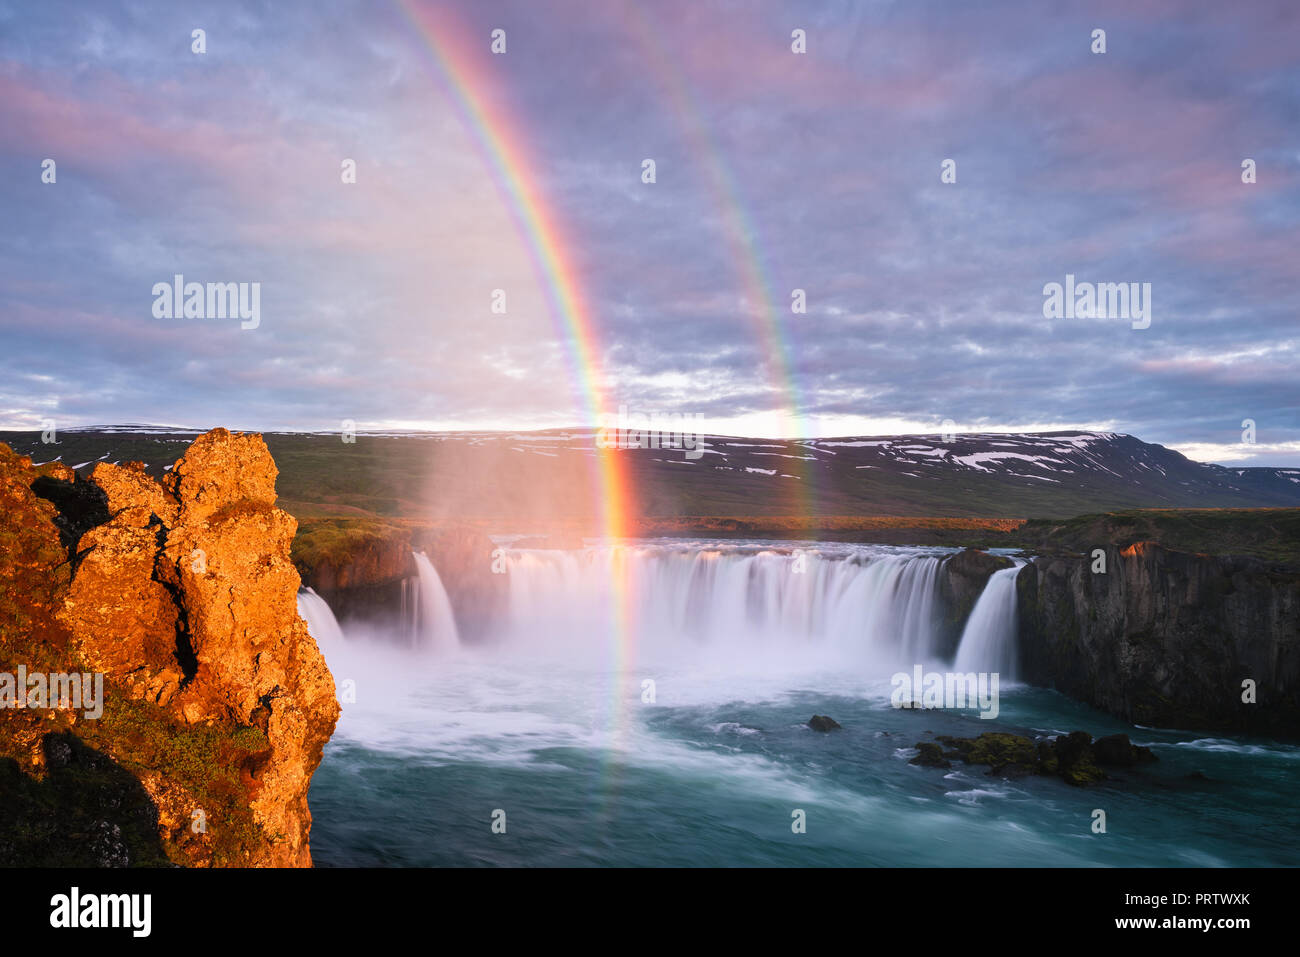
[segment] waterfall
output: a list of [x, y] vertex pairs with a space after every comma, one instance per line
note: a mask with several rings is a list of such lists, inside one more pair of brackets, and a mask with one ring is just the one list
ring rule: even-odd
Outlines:
[[1021, 566], [999, 570], [991, 576], [969, 617], [959, 642], [954, 669], [960, 673], [979, 672], [998, 673], [1003, 680], [1013, 680], [1015, 676], [1016, 654], [1016, 578]]
[[459, 636], [449, 598], [436, 569], [427, 557], [421, 552], [413, 552], [418, 571], [418, 587], [413, 594], [413, 628], [416, 647], [449, 651], [459, 646]]
[[889, 669], [937, 660], [938, 583], [944, 555], [935, 551], [856, 545], [821, 545], [804, 549], [748, 543], [725, 544], [676, 542], [584, 548], [577, 551], [515, 549], [507, 551], [507, 608], [504, 618], [505, 640], [533, 646], [597, 653], [605, 652], [615, 625], [611, 581], [618, 579], [624, 599], [623, 616], [642, 655], [676, 650], [734, 661], [780, 652], [786, 659], [828, 654], [864, 670]]
[[344, 637], [340, 627], [328, 603], [311, 588], [307, 587], [297, 593], [297, 607], [299, 615], [306, 622], [309, 633], [321, 648], [337, 647], [343, 644]]

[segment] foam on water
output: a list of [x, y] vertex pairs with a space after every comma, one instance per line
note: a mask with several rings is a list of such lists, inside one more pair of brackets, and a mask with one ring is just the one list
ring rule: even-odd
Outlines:
[[[769, 544], [654, 543], [574, 551], [508, 549], [508, 597], [497, 635], [452, 655], [429, 654], [376, 640], [349, 625], [345, 640], [320, 642], [336, 680], [352, 678], [358, 699], [347, 705], [312, 788], [313, 854], [320, 864], [795, 864], [1046, 865], [1300, 862], [1300, 841], [1277, 821], [1294, 788], [1285, 773], [1300, 750], [1186, 736], [1161, 740], [1161, 762], [1105, 789], [1106, 807], [1126, 820], [1125, 841], [1100, 841], [1087, 829], [1100, 795], [1044, 778], [1012, 783], [961, 764], [945, 772], [909, 765], [914, 743], [941, 734], [973, 736], [985, 731], [1081, 726], [1100, 735], [1126, 727], [1047, 691], [1005, 688], [998, 722], [956, 712], [911, 712], [890, 707], [890, 672], [938, 656], [933, 618], [944, 550], [821, 545], [801, 550]], [[1222, 762], [1260, 761], [1250, 801], [1189, 791], [1181, 780], [1193, 769], [1218, 779]], [[626, 569], [633, 610], [632, 647], [610, 646], [608, 582], [615, 563]], [[498, 806], [512, 814], [511, 837], [491, 835], [486, 814]], [[845, 729], [824, 735], [805, 726], [812, 713], [831, 714]], [[1207, 812], [1223, 815], [1224, 836], [1205, 835], [1194, 822]], [[1005, 611], [1008, 573], [979, 602]], [[789, 828], [793, 809], [807, 813], [808, 832], [795, 836]], [[313, 602], [300, 600], [314, 635], [322, 618]], [[1000, 655], [1012, 636], [971, 645]], [[643, 680], [655, 681], [655, 702], [642, 702]], [[1009, 628], [1006, 615], [989, 613], [990, 628]]]

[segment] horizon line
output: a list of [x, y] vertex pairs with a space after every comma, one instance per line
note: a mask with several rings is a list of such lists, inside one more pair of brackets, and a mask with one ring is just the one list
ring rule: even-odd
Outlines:
[[[57, 428], [55, 432], [135, 431], [201, 435], [219, 427], [230, 431], [274, 435], [343, 435], [348, 429], [238, 428], [227, 426], [197, 427], [189, 425], [125, 422], [67, 426]], [[1194, 458], [1177, 447], [1147, 440], [1128, 432], [1071, 427], [1034, 431], [989, 430], [985, 431], [954, 431], [954, 438], [986, 436], [1048, 436], [1073, 434], [1128, 438], [1174, 452], [1195, 463], [1229, 469], [1255, 469], [1284, 470], [1300, 468], [1300, 461], [1294, 465], [1265, 465], [1231, 464]], [[600, 432], [602, 427], [586, 425], [519, 428], [385, 428], [355, 429], [354, 434], [376, 437], [425, 436], [453, 436]], [[694, 434], [703, 439], [734, 440], [760, 440], [793, 444], [811, 444], [844, 440], [887, 439], [922, 436], [933, 437], [942, 442], [943, 432], [916, 431], [884, 433], [845, 433], [812, 438], [783, 436], [735, 434], [720, 432], [699, 432]], [[42, 428], [11, 427], [0, 423], [0, 433], [42, 433]], [[1188, 446], [1203, 446], [1209, 444], [1192, 442]], [[1223, 448], [1240, 447], [1223, 442]]]

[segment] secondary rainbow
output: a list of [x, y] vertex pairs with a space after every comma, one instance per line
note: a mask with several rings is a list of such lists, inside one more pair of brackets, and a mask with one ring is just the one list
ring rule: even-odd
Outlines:
[[[812, 438], [802, 414], [805, 404], [794, 370], [791, 347], [783, 324], [794, 317], [785, 301], [778, 303], [759, 233], [742, 200], [742, 193], [715, 142], [671, 45], [662, 35], [652, 16], [648, 16], [636, 2], [621, 7], [626, 13], [630, 32], [639, 42], [644, 59], [672, 105], [672, 113], [690, 142], [690, 155], [696, 159], [708, 178], [715, 204], [722, 214], [725, 234], [738, 275], [768, 359], [773, 385], [783, 400], [793, 433], [780, 437], [807, 440]], [[799, 474], [798, 487], [792, 491], [797, 513], [812, 521], [816, 462], [801, 460], [795, 471]], [[809, 446], [809, 455], [816, 455]]]

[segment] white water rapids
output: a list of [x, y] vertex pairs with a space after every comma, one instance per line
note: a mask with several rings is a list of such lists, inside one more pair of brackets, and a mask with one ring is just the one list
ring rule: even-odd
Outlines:
[[[344, 710], [311, 786], [313, 857], [319, 865], [707, 866], [1027, 866], [1198, 866], [1265, 863], [1292, 867], [1300, 850], [1284, 824], [1294, 802], [1294, 749], [1253, 756], [1250, 801], [1224, 798], [1214, 812], [1240, 825], [1217, 836], [1195, 830], [1203, 809], [1188, 810], [1185, 786], [1110, 794], [1137, 836], [1126, 842], [1083, 840], [1096, 795], [1050, 782], [1004, 778], [958, 762], [944, 769], [913, 766], [914, 744], [932, 734], [968, 737], [992, 730], [1063, 732], [1080, 726], [1081, 705], [1003, 680], [997, 723], [958, 705], [917, 712], [893, 707], [891, 676], [900, 671], [1006, 673], [1015, 660], [1015, 570], [995, 572], [963, 624], [946, 605], [948, 550], [856, 545], [657, 541], [566, 550], [505, 548], [505, 573], [494, 580], [492, 620], [457, 649], [443, 589], [432, 580], [465, 581], [467, 571], [418, 562], [427, 586], [408, 580], [404, 614], [396, 589], [389, 621], [343, 615], [341, 632], [321, 597], [304, 590], [298, 601], [338, 686]], [[1205, 766], [1211, 779], [1227, 780], [1243, 768], [1235, 742], [1190, 740], [1160, 750], [1175, 782]], [[1093, 712], [1082, 726], [1097, 733], [1127, 730], [1121, 722]], [[832, 714], [844, 730], [821, 735], [807, 725], [810, 714]], [[510, 832], [492, 833], [487, 814], [496, 807], [509, 810]], [[791, 808], [807, 810], [807, 834], [790, 835]], [[1159, 748], [1178, 734], [1143, 730], [1140, 743]], [[417, 600], [421, 639], [413, 642]]]

